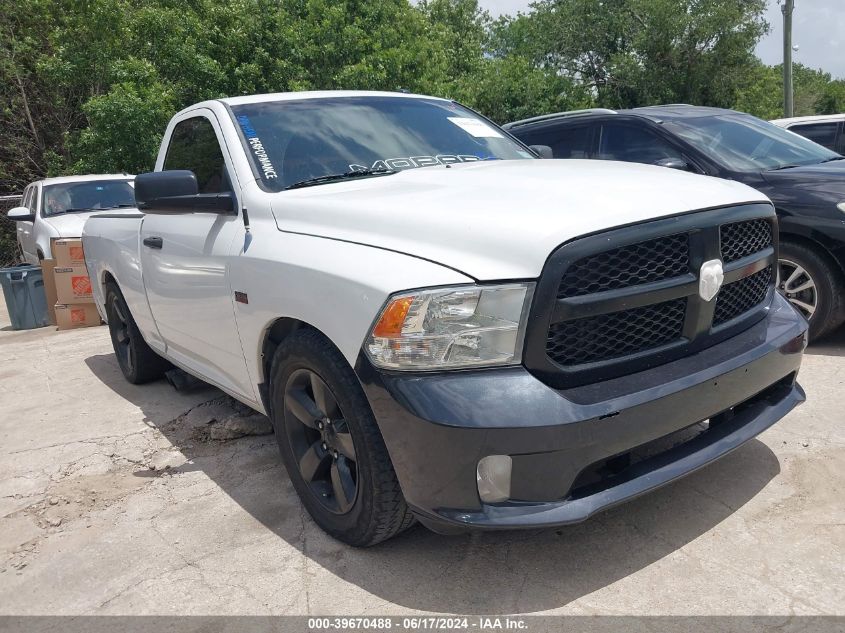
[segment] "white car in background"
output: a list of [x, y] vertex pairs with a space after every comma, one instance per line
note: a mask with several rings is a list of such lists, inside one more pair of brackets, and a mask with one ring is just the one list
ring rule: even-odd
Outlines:
[[841, 154], [845, 154], [845, 113], [839, 114], [796, 117], [772, 120], [771, 123], [801, 135], [831, 150]]
[[91, 175], [50, 178], [34, 182], [27, 186], [22, 195], [21, 206], [11, 209], [6, 216], [17, 224], [17, 239], [26, 262], [37, 265], [42, 259], [51, 258], [50, 238], [80, 237], [85, 222], [92, 214], [106, 210], [115, 210], [134, 207], [133, 176], [125, 174], [111, 175]]

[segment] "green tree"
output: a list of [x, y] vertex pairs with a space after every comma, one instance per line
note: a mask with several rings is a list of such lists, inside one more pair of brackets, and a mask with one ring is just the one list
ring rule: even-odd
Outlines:
[[[419, 92], [444, 93], [453, 82], [450, 73], [474, 72], [482, 55], [477, 43], [456, 52], [454, 27], [467, 7], [474, 16], [478, 6], [436, 1], [419, 9], [404, 0], [111, 0], [29, 0], [24, 8], [15, 0], [0, 0], [0, 128], [0, 193], [21, 191], [26, 182], [49, 175], [85, 172], [141, 171], [152, 167], [166, 120], [181, 108], [197, 101], [231, 95], [307, 89], [408, 89]], [[9, 233], [11, 225], [3, 224], [0, 234]]]
[[[99, 170], [139, 170], [152, 164], [164, 122], [177, 110], [192, 103], [221, 96], [289, 90], [347, 88], [370, 89], [407, 89], [437, 93], [450, 82], [449, 73], [471, 72], [482, 58], [478, 43], [456, 51], [457, 34], [442, 24], [458, 25], [461, 12], [478, 13], [476, 3], [434, 1], [418, 9], [404, 0], [89, 0], [31, 0], [24, 11], [14, 0], [0, 0], [0, 92], [4, 98], [0, 119], [5, 135], [0, 141], [0, 190], [19, 191], [26, 182], [50, 173]], [[476, 41], [485, 31], [472, 23]]]
[[716, 105], [730, 105], [736, 97], [739, 81], [756, 62], [753, 52], [754, 46], [767, 29], [763, 16], [766, 0], [540, 0], [529, 15], [518, 17], [511, 22], [517, 36], [507, 32], [499, 36], [500, 54], [514, 52], [528, 55], [537, 62], [581, 83], [593, 91], [598, 105], [613, 107], [631, 107], [656, 103], [685, 102]]
[[[813, 69], [801, 64], [794, 64], [793, 73], [794, 107], [794, 116], [801, 116], [842, 112], [845, 108], [845, 81], [832, 79], [831, 75], [819, 69]], [[738, 94], [732, 106], [735, 109], [753, 114], [764, 119], [783, 118], [783, 80], [782, 65], [768, 66], [758, 63], [744, 77], [739, 86]]]
[[82, 106], [89, 125], [75, 134], [69, 144], [71, 154], [76, 160], [70, 167], [75, 173], [110, 173], [119, 172], [136, 173], [152, 170], [165, 126], [175, 111], [174, 98], [171, 90], [162, 84], [149, 63], [137, 60], [129, 60], [120, 66], [126, 76], [122, 81], [112, 84], [108, 92], [91, 98]]
[[513, 55], [499, 59], [484, 59], [477, 73], [465, 76], [453, 86], [451, 96], [482, 113], [500, 124], [515, 120], [543, 114], [587, 107], [591, 106], [591, 97], [586, 89], [551, 71], [536, 67], [529, 59]]
[[838, 79], [832, 81], [825, 86], [822, 93], [818, 98], [815, 105], [817, 114], [835, 114], [845, 112], [845, 80]]
[[746, 112], [767, 120], [783, 117], [783, 109], [782, 74], [779, 68], [768, 66], [758, 63], [747, 71], [738, 87], [737, 95], [730, 107], [743, 112]]
[[428, 37], [434, 42], [439, 54], [445, 55], [444, 79], [454, 81], [480, 72], [483, 66], [485, 46], [491, 22], [489, 13], [480, 9], [477, 0], [421, 0], [417, 7], [428, 22]]

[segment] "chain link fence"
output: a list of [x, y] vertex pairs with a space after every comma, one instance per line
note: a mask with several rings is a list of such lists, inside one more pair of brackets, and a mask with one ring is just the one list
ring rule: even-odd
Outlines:
[[5, 267], [14, 265], [22, 261], [21, 253], [17, 243], [16, 232], [16, 223], [8, 219], [6, 215], [9, 210], [21, 204], [22, 195], [2, 195], [0, 199], [0, 267]]

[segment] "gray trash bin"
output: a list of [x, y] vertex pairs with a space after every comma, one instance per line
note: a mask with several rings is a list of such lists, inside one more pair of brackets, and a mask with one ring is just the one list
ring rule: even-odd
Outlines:
[[0, 269], [0, 281], [13, 330], [30, 329], [50, 325], [50, 319], [47, 306], [41, 267], [30, 265]]

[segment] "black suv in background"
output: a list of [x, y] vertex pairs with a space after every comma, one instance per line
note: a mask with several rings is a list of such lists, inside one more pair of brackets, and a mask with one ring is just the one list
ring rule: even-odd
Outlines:
[[810, 320], [810, 339], [818, 338], [836, 328], [845, 317], [845, 158], [811, 141], [750, 115], [729, 110], [678, 104], [618, 111], [597, 109], [551, 114], [506, 124], [504, 128], [528, 145], [550, 146], [554, 158], [615, 160], [651, 164], [739, 181], [758, 189], [771, 199], [778, 212], [780, 228], [779, 287], [786, 297]]

